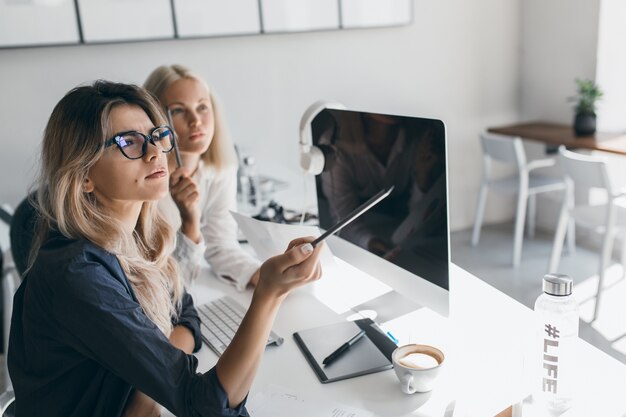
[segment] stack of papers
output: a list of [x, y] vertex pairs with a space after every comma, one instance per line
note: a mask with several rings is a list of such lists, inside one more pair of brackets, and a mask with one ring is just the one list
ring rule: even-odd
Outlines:
[[[236, 212], [230, 212], [237, 223], [243, 234], [255, 251], [262, 262], [269, 258], [285, 252], [291, 240], [298, 238], [310, 236], [316, 237], [321, 234], [319, 228], [315, 226], [308, 226], [281, 224], [257, 220]], [[333, 263], [333, 256], [326, 245], [321, 254], [320, 262], [331, 264]]]
[[291, 417], [295, 416], [302, 417], [371, 417], [374, 415], [370, 412], [361, 410], [332, 401], [327, 401], [320, 398], [307, 398], [288, 389], [277, 385], [269, 385], [263, 391], [256, 394], [248, 403], [246, 407], [252, 417]]

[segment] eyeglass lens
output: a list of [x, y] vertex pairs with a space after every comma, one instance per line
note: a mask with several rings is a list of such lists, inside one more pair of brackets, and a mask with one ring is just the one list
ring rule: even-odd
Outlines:
[[[144, 151], [147, 147], [147, 142], [144, 148], [144, 143], [146, 137], [138, 132], [129, 132], [118, 138], [117, 142], [122, 151], [128, 158], [135, 159], [140, 158], [144, 155]], [[169, 152], [173, 146], [173, 138], [172, 131], [166, 127], [159, 127], [152, 132], [151, 135], [153, 141], [157, 148], [164, 152]]]

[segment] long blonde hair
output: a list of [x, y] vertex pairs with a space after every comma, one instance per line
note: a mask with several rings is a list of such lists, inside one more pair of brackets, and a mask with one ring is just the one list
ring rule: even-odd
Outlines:
[[103, 145], [110, 132], [110, 113], [113, 108], [120, 105], [133, 105], [142, 108], [156, 126], [165, 124], [165, 119], [151, 95], [137, 86], [96, 80], [92, 85], [80, 86], [70, 91], [54, 108], [44, 132], [36, 205], [41, 219], [40, 230], [36, 245], [40, 246], [48, 233], [54, 229], [69, 238], [88, 240], [116, 256], [127, 276], [144, 312], [167, 337], [172, 332], [172, 321], [180, 307], [183, 289], [176, 262], [171, 256], [175, 241], [174, 231], [157, 209], [157, 201], [144, 202], [135, 228], [131, 236], [122, 231], [121, 223], [102, 208], [93, 194], [84, 192], [83, 186], [90, 169], [102, 156], [104, 149]]
[[192, 79], [204, 84], [209, 92], [212, 106], [215, 126], [214, 136], [208, 150], [202, 155], [202, 159], [206, 165], [211, 166], [218, 170], [231, 166], [236, 165], [236, 157], [232, 140], [224, 119], [221, 103], [214, 92], [202, 78], [183, 66], [177, 64], [168, 66], [160, 66], [153, 71], [146, 80], [143, 87], [151, 93], [160, 101], [161, 105], [165, 108], [165, 104], [163, 100], [165, 93], [172, 83], [181, 79]]

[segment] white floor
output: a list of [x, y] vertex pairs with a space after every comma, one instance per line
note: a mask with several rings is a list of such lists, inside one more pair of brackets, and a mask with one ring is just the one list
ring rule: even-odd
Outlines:
[[[541, 294], [542, 277], [546, 272], [551, 251], [553, 235], [538, 231], [534, 238], [525, 237], [521, 265], [515, 270], [511, 265], [513, 237], [513, 224], [507, 224], [484, 226], [479, 245], [475, 247], [470, 246], [471, 230], [452, 233], [451, 246], [452, 261], [528, 307], [533, 308], [535, 299]], [[570, 275], [574, 280], [574, 294], [580, 305], [580, 337], [626, 364], [626, 282], [621, 264], [615, 262], [608, 268], [605, 280], [605, 288], [597, 320], [589, 324], [594, 307], [598, 276], [599, 252], [591, 248], [590, 237], [578, 236], [576, 253], [572, 256], [565, 251], [562, 257], [559, 272]]]

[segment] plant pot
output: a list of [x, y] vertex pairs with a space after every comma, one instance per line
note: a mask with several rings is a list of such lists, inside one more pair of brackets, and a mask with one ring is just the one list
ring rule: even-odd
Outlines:
[[593, 113], [579, 113], [575, 115], [574, 125], [574, 129], [576, 136], [588, 136], [594, 134], [596, 131], [596, 115]]

